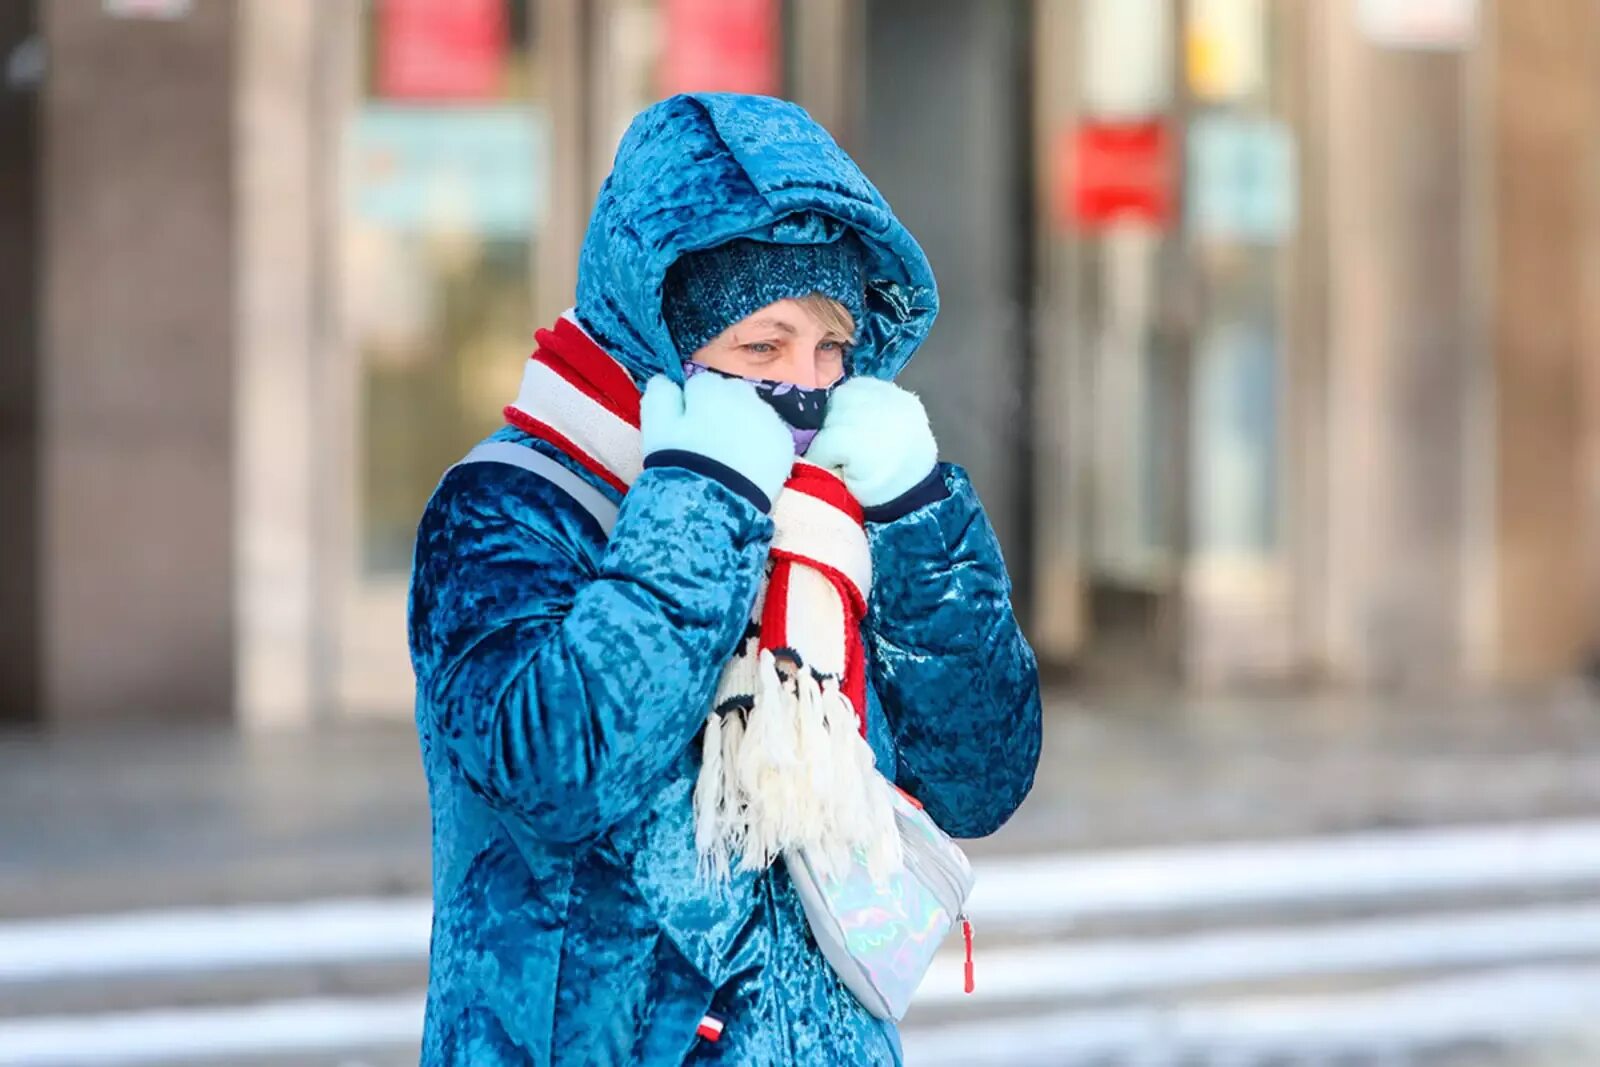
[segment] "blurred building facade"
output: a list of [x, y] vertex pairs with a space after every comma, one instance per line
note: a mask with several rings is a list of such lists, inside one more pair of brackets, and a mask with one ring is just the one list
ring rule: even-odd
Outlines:
[[1600, 7], [1589, 0], [445, 0], [41, 0], [0, 10], [0, 232], [6, 236], [0, 458], [17, 506], [0, 569], [0, 717], [72, 725], [146, 714], [287, 725], [342, 714], [409, 714], [403, 602], [415, 519], [442, 470], [499, 420], [536, 329], [568, 304], [588, 207], [627, 119], [653, 99], [681, 88], [774, 92], [803, 102], [857, 157], [929, 250], [946, 310], [906, 380], [925, 397], [946, 455], [970, 468], [1001, 534], [1030, 631], [1043, 658], [1214, 685], [1475, 684], [1572, 672], [1600, 639]]

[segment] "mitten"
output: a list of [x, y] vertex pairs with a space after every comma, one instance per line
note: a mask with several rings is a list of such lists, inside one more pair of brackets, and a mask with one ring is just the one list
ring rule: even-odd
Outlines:
[[679, 385], [660, 375], [649, 381], [641, 401], [641, 434], [646, 467], [665, 466], [686, 467], [719, 479], [766, 511], [790, 474], [795, 456], [793, 439], [785, 423], [748, 382], [702, 373]]
[[849, 379], [832, 393], [823, 426], [805, 454], [807, 460], [837, 471], [852, 494], [866, 508], [878, 507], [899, 498], [929, 479], [937, 463], [938, 448], [922, 403], [914, 394], [886, 380], [865, 377]]

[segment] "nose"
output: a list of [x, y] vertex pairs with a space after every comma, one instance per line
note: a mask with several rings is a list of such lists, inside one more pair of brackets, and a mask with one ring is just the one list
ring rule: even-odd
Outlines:
[[804, 351], [797, 355], [791, 365], [789, 378], [794, 384], [808, 388], [817, 388], [827, 385], [829, 372], [821, 364], [813, 347], [812, 351]]

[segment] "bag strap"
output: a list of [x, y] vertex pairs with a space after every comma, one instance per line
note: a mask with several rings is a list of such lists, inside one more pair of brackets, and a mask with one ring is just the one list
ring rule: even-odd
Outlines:
[[487, 441], [477, 445], [454, 466], [477, 462], [498, 462], [516, 466], [536, 474], [564, 492], [592, 518], [608, 538], [617, 520], [619, 507], [586, 481], [553, 458], [532, 448], [510, 441]]

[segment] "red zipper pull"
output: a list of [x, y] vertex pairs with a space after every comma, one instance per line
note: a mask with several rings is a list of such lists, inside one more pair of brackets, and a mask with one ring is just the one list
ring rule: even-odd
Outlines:
[[975, 985], [974, 977], [973, 940], [972, 925], [969, 919], [964, 916], [962, 918], [963, 933], [965, 944], [965, 959], [964, 972], [965, 980], [964, 989], [965, 993], [970, 994], [974, 992]]

